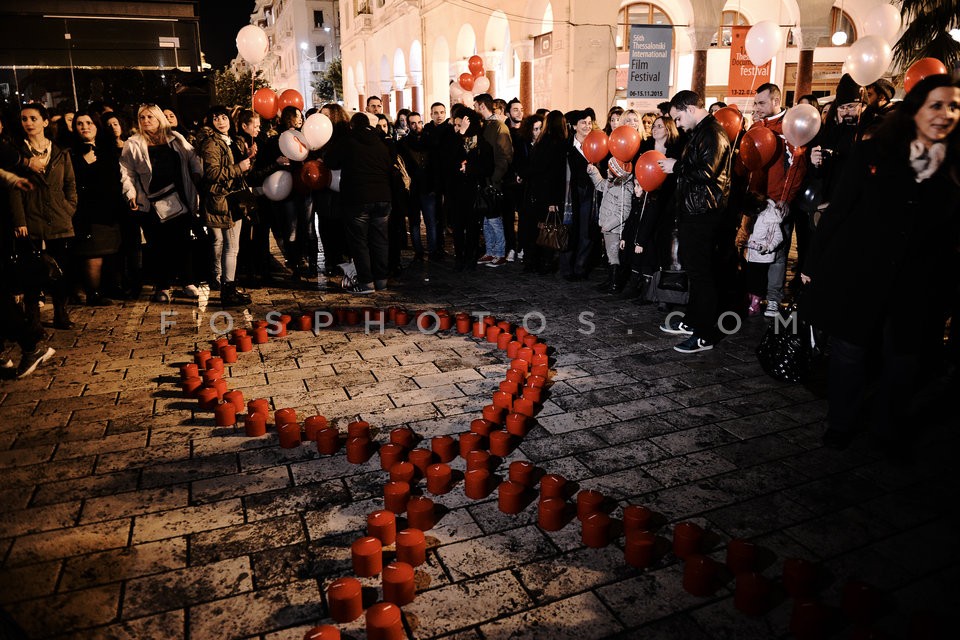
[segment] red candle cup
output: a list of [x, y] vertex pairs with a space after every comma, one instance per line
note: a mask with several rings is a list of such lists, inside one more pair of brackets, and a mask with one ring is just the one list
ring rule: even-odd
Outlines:
[[360, 314], [359, 310], [351, 308], [346, 310], [346, 324], [350, 326], [355, 326], [360, 324]]
[[700, 553], [700, 547], [703, 535], [703, 530], [699, 525], [689, 522], [682, 522], [675, 526], [673, 534], [673, 552], [678, 558], [685, 559], [689, 556]]
[[492, 405], [488, 405], [483, 408], [482, 416], [486, 420], [497, 425], [503, 424], [504, 418], [507, 412], [507, 408], [503, 408]]
[[403, 461], [405, 451], [403, 447], [397, 444], [385, 444], [379, 448], [380, 465], [382, 469], [388, 471], [396, 464]]
[[881, 610], [881, 602], [880, 591], [868, 584], [858, 580], [849, 580], [844, 585], [841, 600], [841, 607], [844, 613], [854, 622], [863, 625], [869, 624]]
[[413, 601], [415, 597], [414, 569], [411, 565], [401, 562], [393, 562], [383, 569], [382, 581], [384, 600], [400, 607]]
[[236, 338], [236, 347], [238, 352], [248, 352], [252, 351], [254, 342], [252, 337], [244, 335]]
[[483, 321], [484, 325], [488, 327], [496, 325], [497, 321], [495, 317], [489, 316], [484, 316]]
[[248, 335], [248, 330], [241, 328], [238, 328], [231, 330], [230, 334], [232, 339], [237, 339], [235, 338], [243, 337]]
[[566, 506], [566, 502], [558, 498], [549, 498], [540, 501], [538, 508], [538, 523], [541, 529], [548, 531], [557, 531], [563, 528], [564, 524], [564, 517]]
[[540, 496], [541, 500], [553, 498], [560, 499], [565, 499], [567, 481], [563, 476], [556, 474], [549, 474], [540, 479]]
[[546, 354], [541, 354], [535, 353], [531, 362], [531, 369], [538, 366], [543, 365], [549, 365], [549, 359]]
[[396, 545], [396, 556], [397, 560], [411, 565], [415, 567], [425, 562], [426, 542], [423, 531], [414, 528], [410, 528], [399, 532], [397, 536]]
[[208, 369], [203, 371], [201, 375], [204, 384], [210, 385], [217, 380], [223, 378], [223, 370], [212, 369]]
[[524, 504], [524, 495], [526, 490], [525, 486], [519, 483], [510, 481], [501, 482], [498, 488], [498, 508], [502, 513], [511, 514], [518, 514], [523, 510]]
[[261, 328], [265, 328], [269, 325], [268, 324], [266, 320], [254, 320], [252, 323], [252, 328], [254, 329]]
[[266, 434], [266, 417], [261, 413], [247, 413], [245, 420], [245, 434], [249, 437], [259, 437]]
[[195, 376], [182, 380], [181, 387], [184, 393], [188, 397], [197, 397], [201, 388], [203, 387], [203, 382], [202, 378], [198, 376]]
[[405, 310], [398, 310], [395, 316], [394, 320], [395, 326], [406, 326], [410, 321], [410, 314]]
[[609, 544], [611, 521], [610, 517], [604, 513], [596, 512], [590, 514], [581, 520], [582, 526], [582, 541], [585, 546], [592, 548], [602, 548]]
[[525, 336], [530, 335], [526, 328], [519, 326], [515, 332], [517, 341], [522, 341]]
[[770, 602], [771, 584], [768, 579], [756, 572], [749, 571], [740, 573], [736, 577], [734, 603], [736, 609], [749, 616], [761, 616], [768, 610]]
[[266, 328], [257, 328], [253, 330], [252, 337], [252, 344], [266, 344], [269, 340], [269, 336], [268, 332]]
[[623, 528], [626, 533], [633, 531], [649, 531], [653, 514], [651, 510], [643, 506], [635, 505], [628, 505], [623, 510]]
[[292, 423], [297, 422], [297, 418], [296, 411], [291, 408], [281, 408], [274, 412], [275, 423], [277, 427], [287, 423]]
[[512, 394], [502, 391], [496, 391], [493, 395], [493, 407], [504, 410], [504, 412], [509, 412], [512, 406], [513, 398]]
[[408, 457], [408, 461], [414, 465], [417, 469], [421, 478], [426, 475], [427, 467], [434, 463], [432, 450], [418, 448], [409, 452]]
[[522, 397], [525, 399], [537, 404], [542, 403], [543, 397], [543, 389], [540, 387], [524, 387]]
[[318, 431], [328, 428], [329, 424], [326, 418], [321, 415], [316, 415], [306, 418], [303, 424], [305, 433], [305, 439], [312, 441], [316, 440], [316, 435]]
[[194, 361], [198, 368], [203, 369], [207, 369], [207, 362], [211, 357], [211, 352], [208, 350], [198, 350], [194, 352]]
[[230, 344], [220, 347], [219, 352], [225, 364], [232, 364], [237, 363], [238, 359], [236, 346], [228, 345]]
[[531, 348], [532, 353], [532, 348], [538, 341], [537, 337], [531, 334], [527, 334], [522, 340], [523, 344], [528, 348]]
[[537, 364], [531, 366], [531, 372], [532, 376], [540, 376], [545, 378], [549, 376], [549, 364]]
[[490, 434], [489, 442], [490, 446], [490, 453], [501, 458], [507, 457], [513, 450], [513, 437], [509, 432], [503, 431], [495, 431]]
[[431, 448], [437, 458], [440, 462], [447, 463], [456, 458], [458, 452], [457, 441], [451, 436], [445, 435], [443, 436], [436, 436], [431, 439]]
[[415, 496], [410, 498], [407, 504], [407, 520], [409, 527], [423, 531], [431, 530], [436, 523], [436, 519], [434, 502], [429, 498], [422, 496]]
[[306, 314], [300, 315], [297, 320], [297, 326], [298, 330], [303, 331], [311, 331], [313, 327], [313, 320], [311, 316]]
[[[518, 350], [517, 358], [526, 362], [527, 364], [527, 369], [529, 368], [529, 364], [532, 360], [534, 354], [532, 349], [527, 344]], [[527, 337], [530, 337], [526, 335], [523, 341], [525, 342]]]
[[520, 383], [508, 380], [505, 380], [499, 383], [499, 390], [503, 392], [507, 393], [514, 397], [520, 394]]
[[577, 495], [577, 516], [579, 520], [584, 521], [586, 517], [595, 513], [599, 513], [605, 499], [603, 493], [593, 490], [580, 490]]
[[515, 359], [517, 356], [518, 352], [522, 345], [520, 341], [513, 339], [507, 343], [506, 350], [506, 354], [508, 358]]
[[799, 640], [815, 640], [825, 637], [830, 614], [829, 609], [823, 604], [810, 599], [797, 599], [794, 604], [790, 624], [790, 632]]
[[412, 484], [415, 479], [417, 471], [413, 464], [404, 461], [395, 463], [389, 470], [390, 480], [396, 482], [402, 482]]
[[648, 567], [653, 563], [656, 541], [656, 537], [651, 533], [647, 531], [635, 530], [626, 531], [624, 555], [626, 563], [633, 567], [642, 569]]
[[535, 473], [536, 471], [536, 466], [528, 461], [515, 461], [510, 464], [508, 473], [510, 481], [520, 484], [528, 488], [532, 488], [536, 483]]
[[360, 577], [370, 577], [375, 576], [382, 571], [382, 548], [381, 541], [374, 537], [367, 537], [356, 539], [351, 546], [351, 553], [353, 570], [354, 574]]
[[269, 418], [269, 402], [265, 399], [259, 399], [251, 400], [247, 403], [248, 413], [259, 413], [263, 414], [265, 418]]
[[465, 495], [469, 498], [476, 500], [486, 498], [491, 491], [490, 482], [490, 472], [480, 469], [466, 471], [465, 478]]
[[406, 636], [402, 624], [402, 615], [400, 607], [391, 603], [382, 602], [373, 605], [366, 611], [366, 640], [403, 640]]
[[201, 410], [210, 411], [214, 411], [219, 399], [217, 390], [212, 388], [204, 387], [199, 390], [197, 394], [198, 403]]
[[528, 433], [530, 421], [528, 416], [524, 414], [514, 412], [506, 416], [505, 421], [507, 432], [515, 436], [522, 438]]
[[205, 370], [218, 370], [223, 372], [224, 368], [224, 360], [220, 357], [210, 357], [206, 362]]
[[516, 368], [511, 367], [506, 373], [505, 378], [508, 381], [514, 382], [519, 384], [523, 384], [526, 379], [526, 369], [521, 370]]
[[339, 307], [332, 310], [337, 324], [342, 325], [346, 325], [347, 309], [345, 308]]
[[462, 317], [458, 315], [456, 321], [456, 329], [457, 333], [463, 335], [469, 333], [471, 330], [471, 322], [469, 317]]
[[361, 437], [366, 438], [370, 438], [370, 426], [368, 422], [364, 421], [353, 421], [347, 425], [348, 437], [353, 438]]
[[301, 431], [299, 423], [285, 423], [277, 427], [280, 447], [286, 449], [299, 447], [301, 444]]
[[472, 334], [474, 338], [485, 338], [486, 332], [486, 325], [481, 322], [474, 322], [473, 327]]
[[341, 635], [338, 628], [330, 625], [320, 625], [310, 629], [303, 635], [303, 640], [341, 640]]
[[222, 336], [211, 342], [211, 351], [214, 356], [223, 356], [220, 352], [221, 348], [229, 344], [229, 340], [226, 336]]
[[231, 427], [236, 425], [236, 412], [235, 405], [231, 402], [225, 402], [215, 407], [215, 424], [219, 427]]
[[338, 430], [331, 427], [317, 431], [315, 436], [318, 452], [323, 455], [333, 455], [338, 451], [340, 446]]
[[415, 442], [415, 434], [412, 429], [405, 427], [399, 427], [390, 431], [390, 442], [406, 449], [413, 449]]
[[535, 416], [536, 412], [535, 403], [528, 398], [521, 397], [515, 400], [513, 404], [513, 410], [514, 412], [531, 418]]
[[448, 464], [442, 463], [429, 465], [425, 470], [427, 491], [435, 495], [440, 495], [449, 492], [452, 484], [452, 471]]
[[537, 375], [531, 375], [526, 382], [526, 387], [537, 388], [543, 388], [546, 384], [547, 380], [547, 376]]
[[353, 464], [361, 464], [367, 462], [370, 458], [372, 454], [372, 448], [370, 440], [364, 437], [354, 437], [347, 440], [346, 444], [347, 460]]
[[222, 400], [224, 395], [227, 391], [227, 387], [226, 380], [221, 378], [212, 382], [207, 386], [215, 390], [217, 395], [217, 401]]
[[694, 596], [705, 597], [712, 595], [716, 589], [715, 580], [717, 572], [717, 563], [709, 557], [698, 554], [690, 554], [685, 559], [683, 581], [683, 589]]
[[197, 364], [193, 363], [189, 363], [180, 366], [180, 373], [181, 381], [188, 379], [188, 378], [199, 377], [199, 368]]
[[350, 622], [360, 617], [363, 613], [362, 596], [362, 585], [358, 579], [350, 577], [343, 577], [332, 582], [327, 589], [327, 598], [330, 617], [335, 621], [341, 623]]
[[784, 561], [783, 573], [782, 577], [784, 588], [789, 595], [795, 599], [814, 595], [818, 572], [817, 566], [809, 561], [797, 558], [789, 558]]
[[384, 484], [384, 494], [385, 508], [397, 514], [403, 513], [406, 509], [407, 503], [410, 497], [410, 486], [407, 482], [391, 481]]
[[233, 404], [236, 413], [239, 414], [244, 412], [245, 406], [245, 400], [242, 392], [238, 390], [233, 390], [225, 393], [224, 396], [224, 401]]
[[532, 348], [535, 355], [547, 355], [548, 345], [541, 341], [533, 345]]
[[475, 419], [471, 421], [470, 430], [471, 432], [479, 435], [485, 437], [489, 436], [497, 427], [497, 425], [485, 419], [479, 418], [481, 419]]
[[279, 321], [281, 326], [287, 328], [292, 321], [292, 316], [288, 314], [284, 314], [280, 316]]
[[454, 317], [447, 315], [439, 315], [439, 330], [444, 331], [448, 331], [453, 328], [454, 324]]
[[478, 434], [470, 432], [472, 433], [464, 433], [459, 435], [459, 452], [461, 457], [466, 459], [468, 453], [482, 448], [484, 438]]
[[497, 344], [499, 336], [501, 332], [500, 328], [496, 326], [490, 326], [486, 328], [485, 334], [485, 338], [487, 342]]
[[530, 360], [518, 357], [512, 360], [510, 364], [510, 368], [519, 371], [524, 374], [528, 374], [530, 365]]
[[513, 340], [513, 336], [508, 333], [504, 333], [501, 329], [501, 333], [497, 335], [496, 340], [497, 348], [501, 350], [506, 350], [509, 344]]
[[509, 321], [503, 320], [496, 323], [496, 325], [500, 328], [502, 332], [510, 333], [513, 327]]
[[742, 539], [733, 539], [728, 543], [727, 548], [726, 562], [727, 566], [735, 576], [745, 572], [752, 572], [756, 570], [757, 548], [754, 544]]
[[487, 451], [481, 450], [476, 450], [468, 453], [466, 460], [466, 467], [467, 471], [480, 470], [490, 471], [490, 455]]
[[393, 544], [396, 538], [396, 518], [394, 513], [388, 510], [378, 510], [369, 514], [367, 518], [367, 532], [368, 536], [378, 539], [383, 546]]

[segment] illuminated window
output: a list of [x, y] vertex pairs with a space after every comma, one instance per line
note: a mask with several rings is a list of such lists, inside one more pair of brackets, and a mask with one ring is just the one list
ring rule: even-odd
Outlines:
[[730, 47], [732, 42], [732, 26], [749, 26], [749, 23], [743, 15], [736, 11], [722, 11], [720, 26], [717, 33], [715, 33], [711, 42], [711, 46]]
[[672, 25], [672, 22], [665, 11], [657, 5], [649, 3], [635, 3], [624, 7], [620, 12], [618, 18], [618, 32], [616, 38], [617, 49], [624, 51], [628, 50], [630, 25]]

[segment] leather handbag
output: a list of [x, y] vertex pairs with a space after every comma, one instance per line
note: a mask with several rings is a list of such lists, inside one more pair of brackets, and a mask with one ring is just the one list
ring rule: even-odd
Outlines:
[[497, 189], [491, 185], [487, 184], [478, 189], [474, 202], [474, 211], [479, 217], [490, 218], [495, 218], [500, 217], [502, 208], [503, 194]]
[[162, 223], [179, 216], [189, 211], [181, 199], [174, 185], [169, 185], [168, 187], [154, 194], [149, 194], [148, 199], [151, 203], [153, 209]]
[[547, 216], [545, 221], [539, 223], [539, 230], [536, 242], [537, 245], [550, 249], [562, 252], [567, 250], [569, 239], [569, 234], [567, 228], [562, 222], [559, 213], [554, 211], [548, 211]]
[[789, 382], [801, 382], [807, 378], [813, 369], [823, 352], [821, 335], [799, 312], [799, 306], [795, 303], [786, 312], [791, 319], [785, 323], [775, 321], [769, 325], [755, 351], [758, 361], [765, 373], [778, 381]]

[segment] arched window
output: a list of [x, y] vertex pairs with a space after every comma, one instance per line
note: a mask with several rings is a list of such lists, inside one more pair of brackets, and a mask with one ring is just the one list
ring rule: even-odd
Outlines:
[[[857, 35], [855, 27], [852, 20], [846, 12], [837, 7], [832, 7], [830, 17], [830, 31], [827, 36], [819, 39], [816, 47], [850, 46], [856, 41]], [[832, 35], [839, 30], [847, 35], [846, 42], [840, 45], [834, 45], [832, 41]], [[796, 46], [793, 35], [793, 31], [789, 30], [787, 41], [787, 46]]]
[[622, 8], [618, 16], [618, 28], [616, 38], [617, 49], [621, 51], [628, 51], [630, 25], [672, 25], [672, 22], [665, 11], [659, 5], [644, 2], [631, 4]]
[[730, 47], [732, 42], [732, 26], [749, 26], [749, 23], [743, 15], [736, 11], [723, 11], [721, 15], [721, 21], [717, 33], [715, 33], [711, 42], [711, 46]]

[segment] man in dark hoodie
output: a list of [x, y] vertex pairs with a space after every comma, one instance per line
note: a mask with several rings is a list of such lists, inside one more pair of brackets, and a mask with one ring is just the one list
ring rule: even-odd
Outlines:
[[863, 106], [861, 99], [861, 88], [849, 74], [844, 74], [837, 87], [835, 99], [830, 106], [824, 123], [816, 139], [811, 143], [810, 162], [813, 168], [813, 175], [820, 178], [822, 185], [822, 203], [818, 209], [825, 210], [837, 185], [845, 163], [857, 138], [858, 127]]

